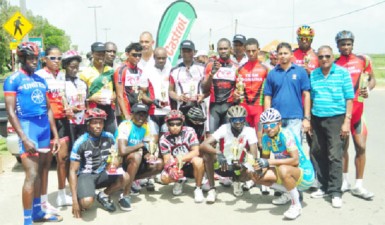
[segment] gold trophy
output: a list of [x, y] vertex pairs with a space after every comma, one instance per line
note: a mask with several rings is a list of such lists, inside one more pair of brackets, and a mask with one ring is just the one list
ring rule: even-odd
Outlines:
[[240, 76], [238, 76], [236, 87], [238, 94], [240, 94], [240, 102], [243, 103], [244, 101], [245, 83], [244, 85], [243, 78]]
[[240, 163], [239, 162], [238, 156], [239, 148], [239, 143], [237, 139], [235, 141], [234, 139], [233, 145], [231, 149], [233, 157], [232, 162], [233, 165], [236, 164]]
[[163, 106], [163, 107], [167, 105], [166, 94], [166, 89], [163, 83], [161, 86], [161, 106]]
[[110, 155], [108, 157], [107, 161], [108, 165], [107, 166], [107, 170], [109, 174], [116, 174], [121, 162], [121, 159], [116, 150], [114, 145], [109, 149]]
[[78, 110], [84, 110], [86, 109], [85, 104], [85, 97], [83, 93], [84, 89], [80, 87], [79, 86], [77, 90], [78, 92], [77, 97], [78, 107], [77, 105]]
[[138, 103], [143, 103], [143, 99], [142, 101], [143, 96], [143, 92], [144, 91], [140, 90], [139, 91], [137, 99], [138, 97]]
[[178, 165], [177, 166], [179, 170], [179, 171], [183, 168], [183, 164], [184, 164], [182, 160], [183, 156], [180, 152], [176, 157], [178, 161]]
[[[364, 89], [367, 89], [368, 91], [369, 78], [369, 74], [366, 73], [362, 73], [360, 76], [360, 81], [359, 88], [360, 86], [360, 91]], [[364, 96], [363, 98], [360, 94], [358, 97], [358, 100], [359, 102], [363, 102], [364, 100]]]
[[195, 84], [193, 83], [190, 84], [189, 93], [190, 101], [196, 100], [195, 89]]
[[153, 163], [152, 164], [156, 162], [155, 157], [156, 159], [155, 154], [157, 150], [157, 145], [155, 141], [155, 138], [153, 136], [150, 138], [149, 145], [149, 152], [151, 156], [155, 156], [149, 161], [149, 163]]
[[[71, 106], [69, 104], [66, 97], [65, 91], [63, 89], [59, 91], [59, 95], [61, 98], [62, 103], [64, 108], [65, 113], [69, 119], [71, 119], [73, 115]], [[67, 115], [67, 111], [71, 113], [68, 113], [71, 115]]]
[[307, 67], [311, 60], [311, 58], [310, 54], [306, 54], [304, 57], [304, 65]]
[[107, 78], [104, 77], [102, 81], [103, 85], [102, 94], [101, 92], [103, 99], [104, 97], [104, 103], [108, 105], [109, 104], [111, 104], [112, 91], [109, 86], [109, 82]]

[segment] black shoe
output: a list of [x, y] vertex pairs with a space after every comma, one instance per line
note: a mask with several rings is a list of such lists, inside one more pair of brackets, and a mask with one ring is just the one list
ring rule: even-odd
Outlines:
[[277, 190], [274, 191], [274, 196], [279, 197], [282, 195], [282, 192]]
[[148, 192], [152, 192], [155, 191], [155, 186], [151, 179], [149, 179], [148, 183], [146, 185], [146, 189]]
[[101, 197], [101, 192], [99, 192], [97, 196], [97, 201], [102, 205], [103, 209], [109, 212], [113, 212], [116, 211], [116, 208], [112, 201], [112, 200], [109, 199], [109, 197]]
[[120, 197], [118, 204], [119, 202], [119, 205], [121, 209], [121, 210], [126, 211], [130, 211], [132, 210], [130, 197], [129, 196], [125, 196], [121, 198]]

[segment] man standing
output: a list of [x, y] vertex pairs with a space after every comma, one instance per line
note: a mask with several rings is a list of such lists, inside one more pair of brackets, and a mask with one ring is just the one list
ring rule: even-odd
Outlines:
[[138, 67], [143, 70], [147, 65], [152, 66], [156, 63], [155, 62], [153, 56], [154, 51], [153, 48], [154, 42], [153, 37], [151, 33], [147, 31], [145, 31], [141, 33], [139, 40], [139, 42], [142, 47], [142, 56], [138, 64]]
[[114, 63], [116, 58], [117, 48], [116, 44], [113, 42], [106, 42], [105, 45], [106, 52], [105, 55], [105, 64], [115, 69], [119, 66], [115, 63], [115, 66]]
[[[264, 89], [264, 106], [265, 110], [272, 107], [276, 109], [281, 113], [282, 119], [282, 127], [287, 127], [293, 131], [299, 141], [301, 138], [301, 127], [305, 133], [310, 130], [310, 82], [307, 73], [303, 68], [291, 62], [292, 52], [290, 44], [283, 42], [278, 45], [277, 49], [279, 61], [278, 65], [270, 71], [267, 77]], [[302, 95], [305, 97], [302, 105]]]
[[[354, 36], [352, 32], [344, 30], [338, 33], [335, 39], [341, 56], [336, 60], [336, 64], [346, 68], [349, 72], [351, 76], [355, 95], [353, 101], [353, 106], [351, 123], [350, 127], [356, 152], [355, 160], [356, 172], [356, 179], [355, 188], [350, 191], [355, 196], [368, 200], [373, 198], [374, 194], [366, 190], [363, 186], [363, 178], [366, 160], [366, 141], [368, 132], [364, 117], [364, 99], [369, 98], [369, 90], [371, 90], [375, 87], [376, 82], [372, 68], [372, 62], [368, 56], [360, 55], [356, 55], [352, 53], [354, 41]], [[349, 140], [347, 140], [344, 147], [344, 169], [342, 191], [347, 191], [350, 189], [350, 185], [348, 181], [348, 172], [349, 156], [348, 154]]]
[[350, 75], [347, 70], [333, 63], [334, 58], [332, 50], [330, 46], [321, 46], [318, 50], [318, 58], [321, 66], [313, 71], [310, 78], [311, 86], [311, 98], [313, 103], [311, 124], [313, 129], [313, 139], [311, 152], [315, 160], [313, 162], [317, 172], [317, 177], [322, 187], [311, 194], [311, 198], [320, 198], [324, 197], [326, 193], [332, 195], [332, 206], [336, 208], [342, 207], [341, 191], [342, 179], [342, 165], [343, 143], [348, 136], [350, 131], [350, 125], [352, 117], [352, 104], [354, 96], [352, 84]]
[[248, 59], [245, 53], [245, 46], [246, 38], [244, 35], [240, 34], [236, 34], [233, 38], [233, 55], [231, 56], [231, 60], [235, 63], [237, 67], [239, 67], [245, 64], [248, 60]]
[[293, 51], [293, 53], [292, 62], [298, 65], [303, 67], [309, 75], [313, 70], [319, 66], [317, 56], [315, 52], [311, 47], [312, 42], [315, 34], [314, 29], [307, 25], [303, 25], [297, 29], [297, 42], [299, 47]]

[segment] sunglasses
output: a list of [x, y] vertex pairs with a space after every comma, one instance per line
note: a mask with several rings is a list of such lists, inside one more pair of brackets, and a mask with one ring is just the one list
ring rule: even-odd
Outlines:
[[331, 57], [331, 55], [319, 55], [318, 58], [320, 60], [325, 59], [323, 58], [330, 59]]
[[305, 41], [310, 42], [314, 39], [312, 37], [300, 36], [296, 39], [299, 41]]
[[47, 58], [52, 61], [57, 60], [59, 61], [62, 60], [62, 57], [48, 56]]
[[277, 127], [278, 123], [276, 122], [277, 123], [263, 124], [263, 129], [270, 129], [268, 128], [273, 129], [276, 127]]
[[246, 117], [237, 117], [233, 118], [230, 118], [230, 122], [233, 123], [244, 123], [246, 121], [245, 118]]
[[133, 53], [130, 55], [136, 58], [139, 58], [137, 57], [141, 58], [142, 56], [142, 54], [140, 53]]
[[167, 125], [171, 127], [178, 126], [178, 127], [182, 126], [182, 122], [170, 122], [166, 124], [169, 124]]

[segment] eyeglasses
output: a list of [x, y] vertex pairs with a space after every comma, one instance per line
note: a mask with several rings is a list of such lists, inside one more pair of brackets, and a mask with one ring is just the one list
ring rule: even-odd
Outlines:
[[182, 122], [170, 122], [166, 124], [169, 124], [167, 125], [171, 127], [178, 126], [178, 127], [182, 126]]
[[232, 123], [244, 123], [245, 121], [245, 117], [233, 117], [235, 118], [230, 118], [229, 122], [230, 121]]
[[310, 42], [314, 39], [311, 37], [303, 36], [299, 36], [298, 35], [297, 40], [302, 42], [305, 41]]
[[62, 60], [62, 57], [48, 56], [47, 58], [52, 61], [57, 60], [59, 61]]
[[271, 128], [269, 129], [275, 129], [273, 128], [277, 127], [278, 123], [276, 122], [277, 123], [263, 124], [263, 129], [267, 130], [267, 129]]
[[142, 54], [140, 53], [133, 53], [130, 55], [136, 58], [141, 58], [142, 56]]
[[319, 55], [318, 58], [320, 60], [325, 59], [323, 58], [330, 59], [331, 57], [331, 55]]

